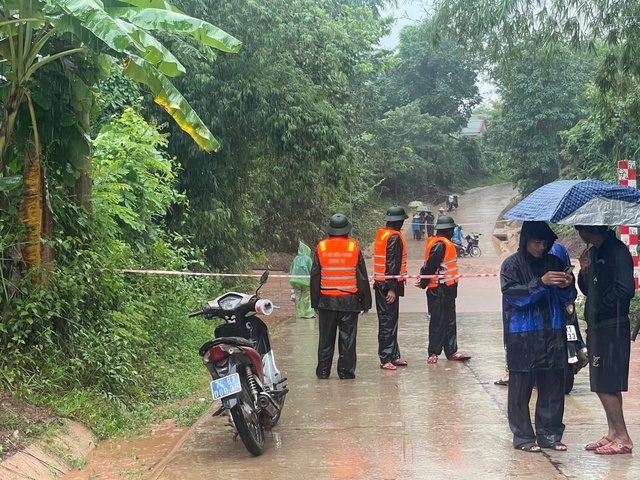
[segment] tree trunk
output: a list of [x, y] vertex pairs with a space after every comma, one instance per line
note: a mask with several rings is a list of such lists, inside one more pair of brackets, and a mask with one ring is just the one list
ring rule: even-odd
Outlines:
[[[40, 161], [40, 166], [41, 170], [40, 175], [42, 180], [41, 187], [41, 195], [43, 200], [42, 215], [42, 226], [41, 237], [52, 241], [55, 237], [54, 222], [52, 207], [51, 208], [50, 199], [46, 174], [44, 166], [44, 162]], [[55, 251], [50, 241], [49, 243], [43, 244], [41, 252], [42, 256], [42, 263], [43, 267], [49, 270], [53, 269], [53, 262], [55, 258]]]
[[[79, 177], [74, 186], [74, 196], [76, 204], [83, 206], [90, 214], [92, 211], [92, 206], [90, 197], [92, 193], [92, 179], [91, 175], [92, 171], [92, 165], [91, 156], [89, 155]], [[83, 122], [85, 122], [88, 126], [90, 119], [89, 113], [84, 113], [78, 112], [77, 114]]]
[[43, 193], [42, 158], [34, 152], [36, 151], [32, 143], [28, 141], [28, 145], [25, 150], [25, 165], [23, 179], [23, 194], [19, 210], [20, 216], [27, 229], [25, 243], [22, 249], [23, 258], [28, 268], [39, 268], [42, 263], [41, 240], [42, 236], [43, 214]]

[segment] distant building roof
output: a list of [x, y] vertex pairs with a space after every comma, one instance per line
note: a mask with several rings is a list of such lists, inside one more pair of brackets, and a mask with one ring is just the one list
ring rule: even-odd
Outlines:
[[486, 131], [486, 115], [482, 114], [480, 115], [473, 115], [469, 118], [467, 126], [460, 131], [459, 136], [482, 136]]

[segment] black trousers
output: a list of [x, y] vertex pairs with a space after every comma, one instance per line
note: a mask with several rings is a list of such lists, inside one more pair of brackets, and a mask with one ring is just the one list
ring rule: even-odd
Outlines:
[[[564, 369], [557, 370], [541, 370], [530, 372], [509, 372], [508, 399], [508, 415], [509, 425], [513, 435], [513, 444], [516, 448], [526, 443], [537, 441], [541, 447], [547, 447], [556, 442], [561, 441], [565, 426], [562, 422], [564, 410]], [[530, 415], [529, 404], [534, 384], [537, 385], [537, 399], [535, 413], [535, 434], [532, 425]]]
[[379, 347], [378, 352], [381, 365], [394, 361], [401, 358], [400, 351], [397, 339], [398, 331], [399, 303], [400, 297], [397, 296], [395, 301], [391, 304], [387, 303], [386, 299], [386, 295], [377, 289], [374, 289], [375, 293], [376, 307], [379, 324], [378, 341]]
[[444, 286], [441, 286], [434, 289], [427, 289], [426, 295], [428, 311], [430, 315], [429, 328], [428, 355], [440, 355], [443, 350], [447, 358], [458, 351], [457, 338], [456, 315], [455, 305], [456, 292]]
[[348, 312], [319, 309], [319, 332], [318, 361], [316, 371], [317, 378], [328, 378], [331, 370], [337, 333], [339, 330], [338, 344], [339, 356], [337, 366], [338, 376], [342, 379], [355, 378], [356, 360], [356, 343], [357, 327], [359, 312]]

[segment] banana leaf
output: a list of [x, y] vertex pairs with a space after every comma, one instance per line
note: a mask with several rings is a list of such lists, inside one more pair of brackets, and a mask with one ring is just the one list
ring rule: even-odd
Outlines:
[[115, 18], [125, 18], [138, 27], [151, 30], [170, 31], [191, 35], [200, 43], [230, 53], [237, 53], [242, 45], [240, 41], [222, 30], [205, 21], [172, 11], [149, 8], [115, 8], [104, 10]]
[[139, 28], [123, 20], [116, 19], [117, 24], [136, 41], [136, 45], [140, 45], [144, 46], [144, 50], [140, 51], [141, 57], [156, 66], [160, 72], [173, 78], [187, 72], [184, 67], [178, 60], [169, 50], [151, 35]]
[[141, 7], [161, 9], [182, 13], [179, 9], [174, 6], [163, 0], [104, 0], [105, 7], [109, 7], [114, 6], [118, 4], [125, 3], [132, 5], [136, 7]]
[[55, 24], [64, 31], [72, 31], [79, 39], [84, 37], [79, 27], [88, 30], [112, 49], [122, 53], [128, 52], [135, 53], [156, 66], [161, 73], [173, 77], [183, 74], [186, 70], [173, 54], [156, 39], [145, 31], [126, 21], [109, 16], [96, 0], [60, 0], [60, 6], [68, 14], [79, 20], [79, 24], [68, 19], [61, 19]]
[[[58, 0], [56, 5], [60, 8], [68, 15], [79, 20], [83, 27], [101, 40], [108, 46], [114, 50], [121, 53], [129, 50], [133, 46], [142, 53], [146, 50], [145, 46], [141, 44], [134, 39], [125, 31], [120, 26], [116, 20], [106, 13], [101, 3], [95, 0]], [[83, 38], [82, 32], [76, 32], [77, 38]]]
[[191, 136], [198, 145], [206, 151], [217, 151], [220, 145], [199, 117], [179, 91], [172, 84], [167, 77], [162, 74], [152, 65], [139, 57], [132, 56], [125, 64], [124, 73], [127, 77], [137, 82], [143, 83], [149, 87], [154, 96], [154, 101], [165, 109], [171, 115], [181, 128]]

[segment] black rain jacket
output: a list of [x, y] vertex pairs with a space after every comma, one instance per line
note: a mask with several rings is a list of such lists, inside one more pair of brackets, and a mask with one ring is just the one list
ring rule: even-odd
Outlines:
[[589, 328], [613, 326], [629, 322], [628, 318], [630, 302], [635, 293], [635, 283], [633, 275], [633, 260], [625, 244], [617, 239], [614, 232], [610, 230], [607, 237], [599, 248], [591, 247], [589, 251], [591, 265], [583, 273], [582, 269], [577, 279], [580, 290], [586, 295], [585, 318]]

